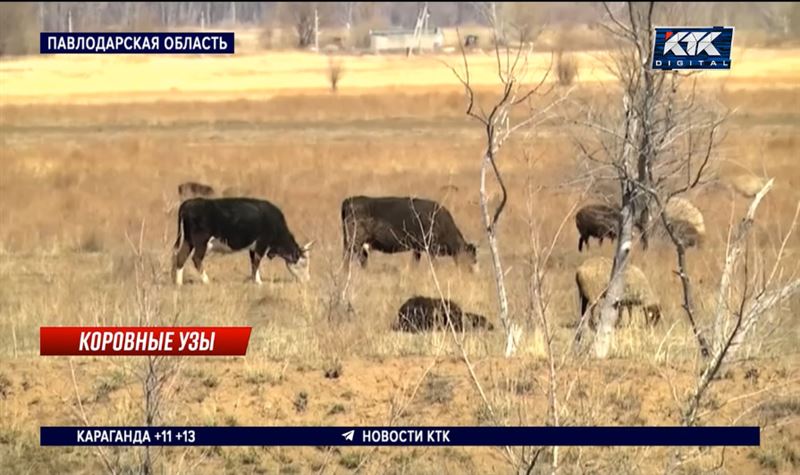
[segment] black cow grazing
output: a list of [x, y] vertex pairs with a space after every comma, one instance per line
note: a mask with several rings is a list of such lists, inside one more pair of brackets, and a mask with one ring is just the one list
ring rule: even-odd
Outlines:
[[467, 262], [473, 272], [477, 271], [477, 250], [475, 245], [466, 241], [448, 210], [437, 202], [425, 199], [408, 197], [377, 197], [356, 196], [346, 198], [341, 204], [341, 217], [343, 229], [344, 259], [350, 259], [357, 253], [361, 266], [366, 267], [369, 250], [372, 249], [389, 254], [412, 251], [414, 259], [418, 262], [423, 252], [429, 252], [431, 256], [452, 256], [456, 262]]
[[589, 248], [589, 241], [591, 237], [598, 238], [601, 246], [604, 238], [608, 238], [612, 241], [617, 238], [620, 212], [617, 208], [602, 204], [591, 204], [583, 207], [575, 214], [575, 223], [580, 235], [578, 248], [581, 253], [584, 242]]
[[203, 282], [208, 283], [209, 279], [201, 264], [207, 251], [226, 252], [237, 252], [248, 248], [251, 264], [252, 278], [255, 283], [262, 284], [259, 269], [261, 259], [266, 255], [270, 260], [276, 256], [283, 258], [289, 271], [299, 280], [304, 282], [309, 280], [309, 253], [311, 242], [300, 248], [288, 227], [284, 216], [280, 209], [268, 201], [249, 198], [195, 198], [182, 202], [178, 214], [178, 234], [175, 244], [176, 251], [174, 266], [176, 284], [180, 286], [183, 282], [183, 266], [191, 253], [196, 270], [201, 273]]
[[186, 182], [178, 185], [178, 191], [181, 201], [197, 197], [213, 197], [215, 194], [215, 190], [210, 186], [194, 182]]
[[399, 309], [397, 319], [391, 328], [395, 331], [401, 331], [414, 333], [442, 329], [449, 329], [449, 322], [453, 323], [453, 328], [457, 331], [482, 328], [491, 331], [495, 328], [484, 316], [472, 313], [465, 313], [453, 300], [431, 298], [420, 296], [414, 296], [406, 301]]

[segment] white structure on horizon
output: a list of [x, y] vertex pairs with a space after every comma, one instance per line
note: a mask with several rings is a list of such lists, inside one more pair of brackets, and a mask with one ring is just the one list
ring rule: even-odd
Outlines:
[[415, 50], [419, 49], [423, 51], [435, 51], [441, 49], [444, 44], [444, 37], [440, 29], [436, 28], [432, 33], [422, 33], [411, 30], [404, 29], [392, 30], [371, 30], [369, 34], [370, 36], [370, 48], [374, 53]]

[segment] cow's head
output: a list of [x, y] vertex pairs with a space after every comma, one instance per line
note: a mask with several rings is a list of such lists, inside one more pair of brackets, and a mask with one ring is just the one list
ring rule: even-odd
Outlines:
[[308, 282], [310, 279], [310, 257], [309, 252], [313, 242], [313, 240], [299, 249], [298, 255], [294, 256], [294, 259], [286, 260], [286, 265], [289, 271], [301, 282]]

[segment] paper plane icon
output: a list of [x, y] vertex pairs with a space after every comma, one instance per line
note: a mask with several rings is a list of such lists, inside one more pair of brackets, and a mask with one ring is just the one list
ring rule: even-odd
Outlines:
[[350, 431], [343, 433], [342, 436], [348, 441], [353, 441], [354, 435], [354, 430], [350, 430]]

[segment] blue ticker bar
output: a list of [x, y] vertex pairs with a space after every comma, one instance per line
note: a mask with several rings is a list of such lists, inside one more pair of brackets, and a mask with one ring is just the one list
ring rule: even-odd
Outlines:
[[666, 426], [630, 427], [397, 427], [148, 427], [41, 427], [41, 446], [117, 446], [121, 445], [186, 446], [507, 446], [760, 446], [760, 427], [698, 427]]

